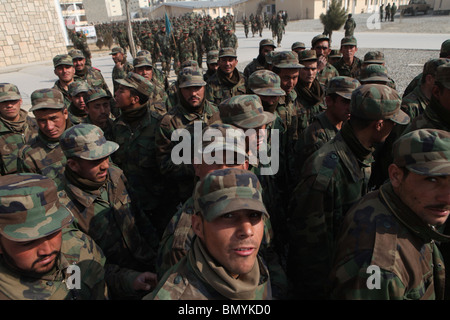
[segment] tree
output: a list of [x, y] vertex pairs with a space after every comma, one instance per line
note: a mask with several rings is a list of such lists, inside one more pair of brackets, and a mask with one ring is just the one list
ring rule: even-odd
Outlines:
[[331, 44], [332, 32], [338, 30], [343, 26], [347, 18], [347, 12], [342, 6], [342, 2], [339, 0], [332, 0], [332, 1], [326, 13], [326, 14], [321, 13], [320, 18], [321, 22], [324, 26], [324, 30], [323, 34], [328, 35]]

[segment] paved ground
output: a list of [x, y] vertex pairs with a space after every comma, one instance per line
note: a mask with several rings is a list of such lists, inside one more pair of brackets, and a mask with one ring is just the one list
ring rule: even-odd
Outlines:
[[[395, 52], [396, 56], [391, 65], [391, 69], [397, 58], [403, 54], [408, 55], [408, 67], [412, 68], [411, 75], [417, 74], [421, 69], [417, 67], [421, 65], [428, 59], [437, 57], [441, 43], [450, 37], [450, 33], [433, 33], [432, 23], [436, 29], [445, 22], [450, 22], [449, 16], [437, 17], [430, 16], [411, 18], [405, 18], [401, 21], [382, 23], [380, 29], [369, 30], [363, 23], [372, 15], [368, 14], [356, 15], [357, 27], [355, 34], [358, 40], [358, 46], [360, 50], [357, 55], [362, 58], [365, 50], [372, 49], [404, 49]], [[22, 94], [25, 109], [30, 108], [30, 95], [36, 89], [52, 87], [57, 78], [53, 72], [52, 61], [42, 63], [37, 63], [7, 67], [0, 70], [0, 82], [9, 82], [17, 85]], [[323, 30], [319, 20], [302, 20], [289, 22], [280, 48], [275, 50], [290, 50], [291, 44], [297, 41], [305, 42], [308, 47], [311, 39]], [[239, 40], [238, 57], [238, 68], [241, 72], [251, 60], [257, 56], [259, 43], [263, 38], [271, 38], [271, 30], [264, 29], [262, 38], [258, 36], [245, 38], [242, 26], [238, 24], [236, 32]], [[110, 88], [112, 88], [111, 74], [113, 66], [111, 57], [106, 50], [93, 53], [93, 65], [101, 70]], [[425, 24], [429, 27], [424, 29], [431, 33], [404, 33], [404, 26], [416, 25], [416, 29]], [[344, 35], [342, 31], [335, 31], [333, 35], [332, 48], [338, 48], [338, 44]], [[410, 56], [411, 50], [424, 51], [416, 59]], [[171, 79], [175, 79], [172, 71]], [[410, 32], [413, 27], [407, 27]], [[449, 29], [448, 24], [445, 28]]]

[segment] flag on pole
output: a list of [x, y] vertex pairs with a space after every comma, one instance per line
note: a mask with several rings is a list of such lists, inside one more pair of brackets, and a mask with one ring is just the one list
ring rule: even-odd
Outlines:
[[171, 24], [168, 16], [166, 12], [165, 15], [165, 23], [166, 31], [166, 35], [170, 35], [171, 31]]

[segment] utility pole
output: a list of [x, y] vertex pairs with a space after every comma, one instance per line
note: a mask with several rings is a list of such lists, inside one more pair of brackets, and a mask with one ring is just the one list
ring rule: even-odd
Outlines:
[[123, 0], [125, 1], [125, 5], [127, 21], [127, 31], [129, 42], [131, 54], [133, 58], [136, 57], [136, 51], [133, 34], [130, 16], [129, 7], [129, 1], [131, 0]]

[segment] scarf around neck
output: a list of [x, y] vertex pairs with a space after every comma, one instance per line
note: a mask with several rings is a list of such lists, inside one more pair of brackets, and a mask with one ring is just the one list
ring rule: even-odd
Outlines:
[[374, 149], [372, 148], [367, 148], [363, 145], [361, 143], [355, 134], [355, 133], [349, 122], [345, 122], [342, 126], [340, 133], [343, 139], [355, 155], [358, 160], [362, 162], [370, 158]]
[[296, 89], [298, 90], [298, 95], [310, 105], [314, 105], [322, 101], [323, 100], [324, 92], [318, 80], [314, 79], [313, 83], [309, 89], [302, 85], [298, 85]]
[[20, 116], [18, 121], [11, 121], [1, 117], [0, 116], [1, 120], [9, 130], [15, 133], [21, 133], [24, 131], [26, 122], [27, 112], [24, 110], [20, 110], [19, 114]]

